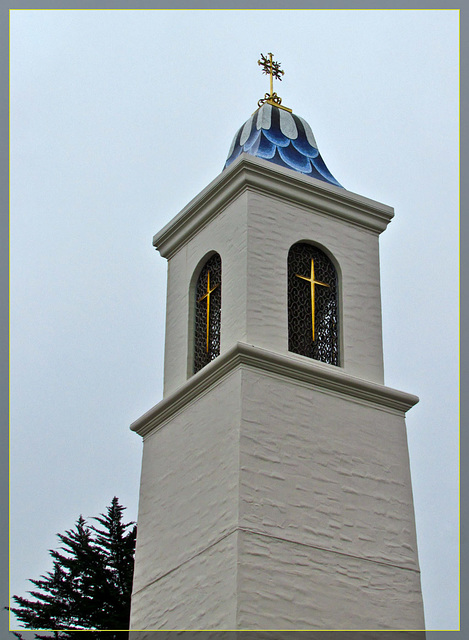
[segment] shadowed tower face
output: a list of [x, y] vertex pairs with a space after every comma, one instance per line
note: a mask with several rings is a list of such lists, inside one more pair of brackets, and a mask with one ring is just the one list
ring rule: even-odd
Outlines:
[[384, 386], [378, 238], [393, 216], [392, 208], [344, 189], [326, 168], [308, 123], [283, 106], [272, 85], [282, 77], [279, 63], [269, 54], [260, 57], [260, 65], [269, 77], [270, 91], [259, 103], [259, 108], [236, 133], [224, 170], [154, 238], [154, 245], [169, 262], [163, 399], [131, 426], [144, 439], [131, 622], [131, 629], [424, 629], [424, 622], [404, 413], [418, 401], [415, 396]]

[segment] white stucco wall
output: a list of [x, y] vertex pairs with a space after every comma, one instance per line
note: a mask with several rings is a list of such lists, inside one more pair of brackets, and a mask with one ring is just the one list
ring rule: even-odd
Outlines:
[[342, 555], [275, 539], [269, 539], [250, 533], [240, 532], [238, 584], [239, 599], [237, 620], [239, 629], [332, 629], [343, 630], [366, 629], [422, 629], [424, 625], [421, 601], [419, 575], [412, 572], [399, 570], [390, 565], [369, 563], [359, 558]]
[[[145, 437], [131, 628], [144, 628], [361, 629], [424, 628], [424, 623], [404, 416], [404, 412], [378, 400], [368, 401], [351, 391], [344, 392], [323, 388], [321, 384], [294, 379], [295, 358], [287, 357], [278, 371], [242, 363], [188, 401]], [[318, 375], [327, 365], [310, 365]], [[343, 373], [344, 384], [354, 381]], [[216, 360], [210, 370], [218, 370]]]
[[149, 585], [132, 600], [131, 629], [235, 629], [237, 624], [238, 531], [236, 530], [200, 554], [193, 556], [182, 565], [175, 568], [156, 582]]
[[[214, 560], [204, 567], [209, 573], [226, 564], [228, 573], [223, 577], [209, 581], [209, 591], [201, 598], [214, 598], [220, 589], [225, 590], [224, 621], [230, 620], [230, 609], [234, 611], [236, 588], [229, 575], [229, 566], [237, 564], [233, 541], [217, 544], [237, 528], [238, 516], [240, 397], [240, 372], [235, 372], [210, 389], [210, 393], [202, 394], [168, 422], [145, 438], [144, 444], [139, 502], [138, 526], [131, 620], [131, 628], [147, 628], [148, 623], [157, 628], [164, 620], [162, 612], [173, 609], [179, 603], [175, 613], [167, 621], [171, 628], [185, 628], [191, 619], [187, 617], [187, 609], [180, 609], [180, 603], [183, 593], [185, 601], [189, 602], [186, 591], [198, 584], [201, 570], [196, 559], [201, 552], [213, 546]], [[207, 614], [215, 612], [217, 607], [206, 609]]]
[[242, 421], [240, 443], [240, 529], [238, 592], [238, 628], [275, 629], [371, 629], [423, 629], [424, 623], [405, 421], [402, 413], [330, 393], [247, 368], [242, 379]]
[[275, 375], [270, 375], [254, 370], [245, 370], [242, 380], [242, 416], [240, 446], [240, 525], [246, 528], [347, 554], [411, 569], [418, 570], [417, 549], [405, 422], [403, 414], [371, 403], [365, 403]]

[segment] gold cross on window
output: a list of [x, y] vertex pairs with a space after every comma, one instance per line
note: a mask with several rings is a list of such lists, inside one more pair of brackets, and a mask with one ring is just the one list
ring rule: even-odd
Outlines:
[[205, 299], [207, 300], [206, 323], [206, 351], [208, 354], [209, 348], [209, 333], [210, 303], [210, 299], [211, 293], [220, 285], [218, 284], [211, 288], [210, 287], [210, 270], [207, 273], [207, 289], [205, 294], [200, 298], [199, 297], [198, 303]]
[[315, 285], [319, 285], [328, 287], [331, 285], [315, 280], [314, 265], [314, 261], [315, 260], [311, 259], [311, 272], [309, 278], [298, 274], [294, 274], [298, 277], [309, 282], [310, 282], [311, 298], [312, 325], [312, 337], [313, 343], [315, 340]]

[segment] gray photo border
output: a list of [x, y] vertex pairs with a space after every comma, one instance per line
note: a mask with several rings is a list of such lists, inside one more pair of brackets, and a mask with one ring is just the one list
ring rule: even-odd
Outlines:
[[[352, 2], [333, 0], [239, 0], [235, 2], [228, 0], [101, 0], [0, 0], [0, 67], [1, 89], [0, 112], [0, 160], [1, 164], [0, 179], [1, 210], [0, 221], [0, 284], [2, 296], [0, 307], [0, 353], [1, 357], [0, 394], [1, 429], [0, 500], [1, 512], [0, 543], [2, 552], [0, 558], [0, 602], [2, 610], [0, 622], [0, 633], [3, 638], [14, 638], [8, 627], [8, 612], [3, 608], [8, 603], [9, 585], [9, 531], [6, 525], [9, 519], [9, 478], [8, 473], [9, 453], [9, 215], [9, 10], [85, 9], [298, 9], [455, 9], [460, 11], [461, 99], [463, 104], [467, 88], [464, 79], [465, 63], [469, 54], [469, 45], [467, 39], [467, 12], [460, 2], [447, 5], [440, 0], [414, 0], [411, 4], [402, 1], [356, 0]], [[467, 582], [467, 522], [468, 518], [467, 497], [463, 489], [469, 485], [469, 470], [461, 464], [461, 570], [460, 603], [469, 601]], [[461, 251], [460, 268], [461, 284], [461, 368], [461, 387], [463, 391], [469, 376], [469, 367], [467, 363], [469, 340], [465, 331], [469, 306], [463, 293], [466, 276], [469, 272], [469, 258]], [[461, 627], [459, 631], [430, 631], [426, 633], [427, 640], [458, 640], [468, 636], [468, 617], [465, 608], [461, 605]], [[461, 460], [465, 459], [469, 435], [463, 427], [468, 413], [469, 398], [462, 393], [461, 404]], [[469, 236], [469, 220], [462, 215], [460, 219], [461, 245]], [[363, 638], [369, 634], [349, 632], [333, 632], [337, 638], [352, 640], [352, 636]], [[468, 182], [461, 181], [461, 211], [465, 211], [464, 203], [468, 201]], [[302, 637], [327, 638], [332, 638], [331, 632], [302, 632]], [[466, 123], [462, 120], [460, 131], [462, 143], [467, 138]], [[461, 153], [461, 176], [467, 164], [465, 154]], [[193, 633], [187, 632], [176, 636], [195, 635], [202, 639], [204, 632]], [[22, 634], [26, 640], [34, 638], [34, 632], [26, 632]], [[236, 632], [220, 633], [220, 637], [235, 636]], [[392, 632], [392, 637], [398, 640], [399, 632]], [[383, 636], [389, 637], [390, 632], [383, 632]], [[373, 639], [378, 639], [377, 635], [373, 632]], [[249, 638], [253, 638], [256, 634], [250, 633]], [[262, 632], [262, 639], [268, 635]], [[212, 631], [210, 638], [216, 637]], [[158, 632], [154, 632], [156, 640]]]

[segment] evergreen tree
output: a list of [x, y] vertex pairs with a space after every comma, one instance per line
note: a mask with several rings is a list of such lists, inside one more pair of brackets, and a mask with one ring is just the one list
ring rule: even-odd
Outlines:
[[55, 638], [62, 640], [75, 640], [95, 639], [121, 640], [128, 638], [130, 607], [136, 533], [136, 527], [133, 522], [123, 523], [124, 507], [120, 505], [118, 499], [114, 497], [106, 513], [94, 518], [101, 526], [88, 526], [83, 517], [79, 517], [73, 529], [57, 535], [62, 543], [59, 551], [49, 550], [53, 560], [53, 569], [38, 580], [29, 580], [38, 589], [28, 592], [35, 600], [12, 596], [18, 607], [11, 608], [26, 629], [47, 630], [59, 630], [53, 636], [36, 634], [36, 639]]

